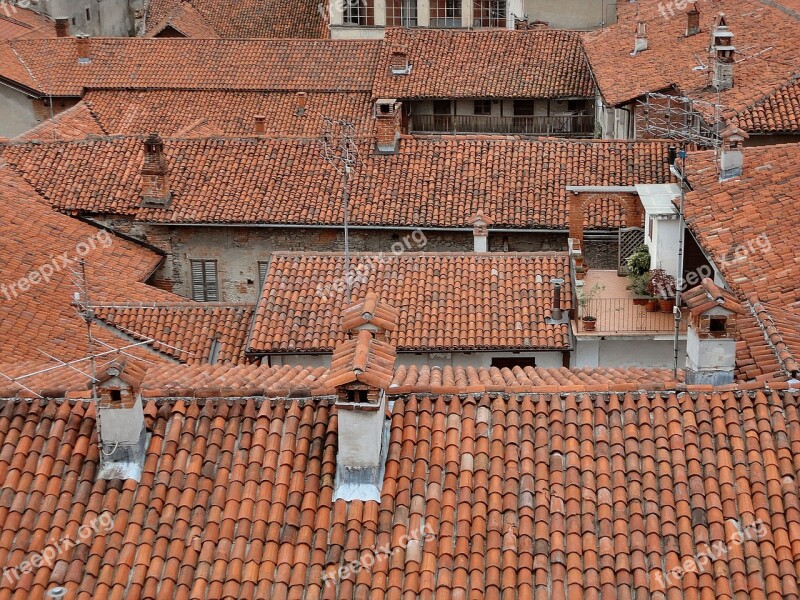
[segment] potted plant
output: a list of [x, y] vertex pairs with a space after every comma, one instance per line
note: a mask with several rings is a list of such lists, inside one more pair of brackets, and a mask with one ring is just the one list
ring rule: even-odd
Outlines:
[[587, 291], [581, 287], [577, 292], [577, 298], [580, 309], [582, 326], [584, 331], [595, 331], [597, 318], [591, 312], [589, 307], [590, 301], [596, 297], [599, 292], [605, 289], [606, 286], [596, 283]]
[[662, 269], [655, 269], [651, 272], [650, 283], [650, 294], [657, 299], [660, 312], [665, 313], [672, 313], [675, 305], [676, 281], [674, 277], [668, 274]]
[[627, 271], [627, 276], [630, 282], [627, 287], [634, 295], [633, 304], [638, 305], [645, 304], [648, 296], [649, 272], [651, 260], [649, 250], [645, 243], [636, 248], [626, 261]]

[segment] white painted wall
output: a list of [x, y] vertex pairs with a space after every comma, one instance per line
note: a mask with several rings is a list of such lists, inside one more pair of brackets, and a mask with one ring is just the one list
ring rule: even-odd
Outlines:
[[[578, 338], [576, 350], [573, 354], [573, 366], [577, 368], [594, 368], [598, 367], [617, 368], [633, 367], [644, 368], [673, 368], [673, 340], [661, 335], [658, 339], [638, 337], [625, 338], [619, 337], [613, 339], [587, 338]], [[683, 369], [686, 363], [686, 339], [679, 341], [679, 355], [678, 360], [679, 368]]]
[[37, 5], [31, 5], [32, 9], [42, 11], [53, 19], [66, 17], [70, 19], [70, 32], [73, 36], [77, 33], [84, 33], [93, 36], [118, 37], [127, 37], [133, 34], [134, 29], [133, 16], [128, 0], [48, 0]]
[[645, 242], [650, 250], [651, 260], [651, 269], [662, 269], [677, 279], [679, 270], [678, 259], [678, 253], [680, 233], [680, 221], [676, 219], [652, 219], [646, 213], [645, 224]]
[[[562, 352], [521, 352], [517, 354], [510, 352], [476, 352], [430, 353], [414, 353], [400, 352], [397, 356], [396, 366], [454, 366], [484, 368], [490, 367], [493, 357], [509, 358], [514, 357], [534, 357], [536, 361], [536, 366], [548, 368], [559, 368], [563, 366]], [[327, 354], [314, 355], [310, 354], [275, 354], [270, 356], [269, 363], [273, 366], [293, 365], [312, 367], [329, 366], [331, 355]]]
[[29, 97], [15, 89], [0, 83], [0, 137], [13, 138], [36, 126], [40, 122], [36, 113], [33, 108], [32, 101]]
[[337, 403], [338, 425], [338, 438], [337, 465], [353, 468], [378, 468], [381, 458], [381, 445], [384, 427], [386, 402], [385, 395], [381, 394], [380, 406], [375, 410], [361, 410], [348, 408], [346, 405]]

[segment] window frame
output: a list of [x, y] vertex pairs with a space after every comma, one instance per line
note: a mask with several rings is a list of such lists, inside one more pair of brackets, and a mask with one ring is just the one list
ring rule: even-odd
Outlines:
[[[190, 259], [191, 296], [194, 301], [203, 302], [219, 302], [220, 294], [218, 261], [215, 259]], [[199, 265], [201, 271], [202, 283], [196, 283], [195, 274], [197, 265]], [[198, 294], [198, 287], [202, 287], [202, 294]]]

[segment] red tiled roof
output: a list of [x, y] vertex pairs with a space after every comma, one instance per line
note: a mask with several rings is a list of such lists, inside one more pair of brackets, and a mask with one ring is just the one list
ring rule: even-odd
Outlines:
[[732, 123], [747, 132], [759, 134], [773, 134], [800, 133], [800, 79], [796, 76], [791, 82], [782, 86], [761, 100], [739, 112], [736, 116], [732, 118]]
[[[6, 402], [0, 405], [0, 483], [2, 487], [0, 563], [13, 569], [59, 539], [79, 542], [20, 578], [0, 578], [1, 597], [40, 598], [50, 586], [66, 585], [70, 597], [105, 597], [358, 598], [565, 598], [602, 597], [795, 598], [800, 571], [794, 559], [794, 532], [800, 528], [800, 492], [791, 450], [800, 444], [799, 398], [788, 392], [698, 392], [690, 394], [580, 394], [449, 398], [424, 396], [396, 400], [391, 415], [388, 452], [380, 502], [333, 501], [338, 433], [337, 410], [328, 403], [230, 401], [147, 403], [145, 420], [151, 432], [140, 482], [96, 479], [99, 459], [93, 406], [80, 403]], [[673, 570], [717, 548], [725, 549], [682, 575]], [[366, 566], [333, 578], [338, 569], [355, 560]], [[94, 530], [89, 526], [108, 510], [112, 523]]]
[[181, 137], [178, 132], [202, 118], [216, 129], [220, 136], [245, 136], [254, 134], [254, 115], [265, 116], [265, 136], [270, 137], [317, 137], [324, 129], [323, 119], [327, 114], [347, 119], [355, 124], [357, 136], [369, 136], [372, 132], [372, 107], [368, 92], [311, 92], [306, 95], [306, 111], [298, 116], [298, 95], [293, 92], [181, 91], [173, 90], [135, 91], [125, 90], [90, 90], [83, 97], [94, 117], [110, 135], [146, 135], [156, 130], [164, 137]]
[[[220, 37], [204, 17], [194, 8], [190, 2], [181, 2], [178, 6], [159, 22], [155, 24], [145, 37], [155, 37], [162, 33], [166, 28], [171, 28], [185, 37], [205, 39], [212, 39]], [[153, 12], [153, 5], [159, 1], [151, 2], [149, 10]], [[251, 36], [236, 36], [239, 37], [253, 37]]]
[[736, 296], [729, 291], [722, 288], [717, 285], [709, 278], [704, 278], [700, 284], [684, 293], [682, 298], [692, 315], [697, 316], [702, 314], [715, 307], [721, 307], [732, 312], [740, 314], [744, 314], [745, 310], [741, 303]]
[[[796, 76], [800, 62], [800, 47], [795, 42], [800, 32], [800, 16], [782, 11], [770, 0], [714, 0], [714, 2], [696, 2], [700, 13], [700, 33], [686, 37], [687, 18], [683, 11], [675, 8], [675, 3], [646, 2], [618, 3], [618, 24], [584, 35], [584, 45], [595, 79], [607, 104], [616, 105], [632, 100], [648, 92], [659, 92], [675, 86], [681, 94], [703, 101], [722, 104], [726, 114], [751, 106]], [[737, 49], [733, 87], [718, 94], [710, 87], [712, 67], [708, 50], [714, 20], [720, 12], [724, 12]], [[645, 22], [649, 49], [632, 56], [637, 21]], [[670, 9], [675, 11], [675, 17], [669, 14]], [[665, 9], [668, 18], [662, 16]]]
[[86, 103], [80, 102], [73, 107], [66, 110], [15, 138], [19, 141], [67, 141], [83, 139], [92, 136], [101, 136], [107, 133], [101, 126]]
[[342, 313], [342, 330], [347, 331], [353, 331], [360, 327], [369, 326], [384, 331], [393, 331], [397, 329], [400, 316], [400, 310], [381, 300], [377, 293], [368, 291], [361, 300], [348, 306]]
[[[571, 308], [569, 261], [565, 254], [494, 253], [484, 254], [410, 253], [396, 255], [351, 255], [351, 267], [354, 271], [352, 297], [357, 300], [371, 290], [400, 310], [398, 329], [387, 333], [387, 340], [399, 350], [420, 351], [472, 349], [569, 349], [571, 344], [568, 324], [546, 324], [552, 306], [553, 290], [550, 280], [557, 276], [566, 280], [562, 305], [565, 311]], [[257, 308], [249, 348], [254, 353], [305, 352], [329, 352], [345, 339], [341, 326], [342, 307], [346, 305], [343, 255], [334, 253], [313, 254], [284, 253], [272, 255], [269, 269]]]
[[[498, 30], [472, 31], [388, 28], [377, 67], [373, 98], [547, 98], [594, 97], [594, 87], [588, 63], [582, 49], [580, 36], [577, 32], [542, 29], [519, 31]], [[392, 53], [398, 48], [405, 48], [412, 71], [405, 75], [392, 74], [390, 68]]]
[[739, 336], [736, 346], [736, 365], [735, 380], [740, 381], [763, 381], [767, 382], [780, 381], [786, 381], [788, 378], [764, 335], [764, 330], [748, 304], [749, 313], [737, 319], [737, 328]]
[[[75, 269], [81, 256], [85, 257], [90, 299], [98, 301], [175, 301], [177, 297], [139, 282], [148, 278], [162, 258], [146, 249], [120, 238], [114, 238], [92, 226], [53, 211], [27, 184], [3, 167], [0, 172], [0, 260], [3, 266], [3, 286], [0, 290], [0, 343], [3, 363], [34, 359], [43, 360], [42, 350], [62, 360], [81, 358], [87, 354], [88, 342], [85, 323], [79, 318], [71, 304], [76, 290], [70, 269]], [[120, 340], [109, 332], [96, 331], [101, 342], [121, 347]], [[98, 344], [96, 351], [106, 350]]]
[[3, 2], [0, 6], [0, 40], [29, 39], [40, 39], [56, 37], [54, 22], [46, 16], [29, 9], [18, 6], [9, 2]]
[[[178, 0], [152, 0], [149, 5], [147, 19], [149, 35], [154, 35], [164, 28], [164, 24], [171, 18], [178, 24], [177, 29], [189, 37], [206, 37], [207, 29], [214, 31], [217, 36], [227, 38], [329, 38], [327, 22], [327, 5], [322, 9], [320, 4], [314, 0], [301, 0], [290, 2], [283, 0], [238, 0], [234, 2], [221, 2], [217, 0], [194, 0], [182, 2]], [[188, 17], [191, 21], [188, 30], [184, 25]], [[204, 26], [200, 30], [196, 24], [200, 19]], [[190, 18], [185, 13], [192, 13]]]
[[800, 278], [800, 249], [783, 241], [796, 238], [796, 224], [800, 218], [800, 144], [744, 148], [744, 176], [719, 183], [714, 152], [691, 153], [687, 159], [687, 177], [694, 190], [686, 195], [686, 219], [698, 242], [721, 271], [727, 283], [743, 298], [755, 293], [764, 302], [785, 307], [800, 300], [800, 288], [796, 285]]
[[75, 37], [48, 40], [22, 40], [7, 42], [12, 52], [0, 64], [0, 78], [19, 83], [45, 94], [60, 96], [80, 96], [86, 88], [121, 89], [160, 89], [270, 91], [371, 91], [380, 41], [287, 40], [203, 40], [176, 38], [162, 39], [93, 38], [88, 40], [90, 64], [79, 64]]
[[181, 362], [190, 364], [215, 363], [241, 363], [245, 361], [244, 351], [255, 306], [213, 304], [205, 303], [171, 303], [154, 305], [105, 305], [94, 308], [97, 318], [119, 332], [136, 340], [153, 339], [150, 347]]
[[753, 298], [750, 303], [751, 309], [757, 320], [768, 346], [773, 352], [783, 370], [790, 376], [796, 378], [800, 372], [800, 312], [788, 310], [764, 304]]
[[[2, 156], [59, 210], [137, 215], [138, 220], [167, 223], [246, 223], [340, 225], [342, 221], [341, 176], [324, 158], [318, 140], [232, 139], [166, 140], [165, 151], [171, 173], [172, 199], [170, 209], [141, 208], [139, 171], [143, 160], [142, 138], [116, 138], [64, 144], [13, 144], [6, 147]], [[471, 217], [480, 209], [493, 220], [495, 227], [566, 229], [568, 221], [566, 185], [627, 185], [670, 182], [667, 160], [668, 141], [623, 142], [560, 140], [523, 141], [453, 137], [445, 140], [404, 138], [396, 155], [374, 155], [373, 146], [365, 142], [358, 147], [359, 161], [350, 179], [351, 225], [454, 227], [472, 229]], [[624, 208], [617, 202], [598, 202], [589, 207], [587, 225], [594, 229], [614, 228], [627, 224]], [[207, 185], [210, 171], [218, 175], [213, 186]], [[82, 177], [75, 175], [78, 164]]]

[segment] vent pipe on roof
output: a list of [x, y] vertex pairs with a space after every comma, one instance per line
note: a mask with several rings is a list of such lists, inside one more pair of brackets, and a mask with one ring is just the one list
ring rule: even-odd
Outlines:
[[263, 136], [266, 132], [265, 123], [265, 115], [254, 115], [254, 131], [255, 135]]
[[646, 22], [637, 22], [637, 31], [635, 39], [634, 51], [630, 55], [635, 56], [640, 53], [648, 49], [649, 45], [648, 40], [646, 29]]
[[47, 597], [56, 600], [60, 600], [66, 597], [67, 593], [67, 588], [59, 586], [50, 589], [47, 593]]
[[75, 39], [77, 55], [79, 64], [90, 64], [92, 61], [90, 51], [90, 39], [88, 35], [84, 34], [78, 34]]
[[307, 99], [307, 92], [298, 92], [296, 96], [297, 102], [296, 116], [301, 116], [305, 115], [306, 111]]
[[69, 18], [55, 18], [55, 29], [56, 37], [60, 38], [69, 37]]
[[687, 16], [687, 20], [686, 37], [698, 34], [700, 30], [700, 14], [696, 4], [694, 1], [689, 7], [686, 14]]

